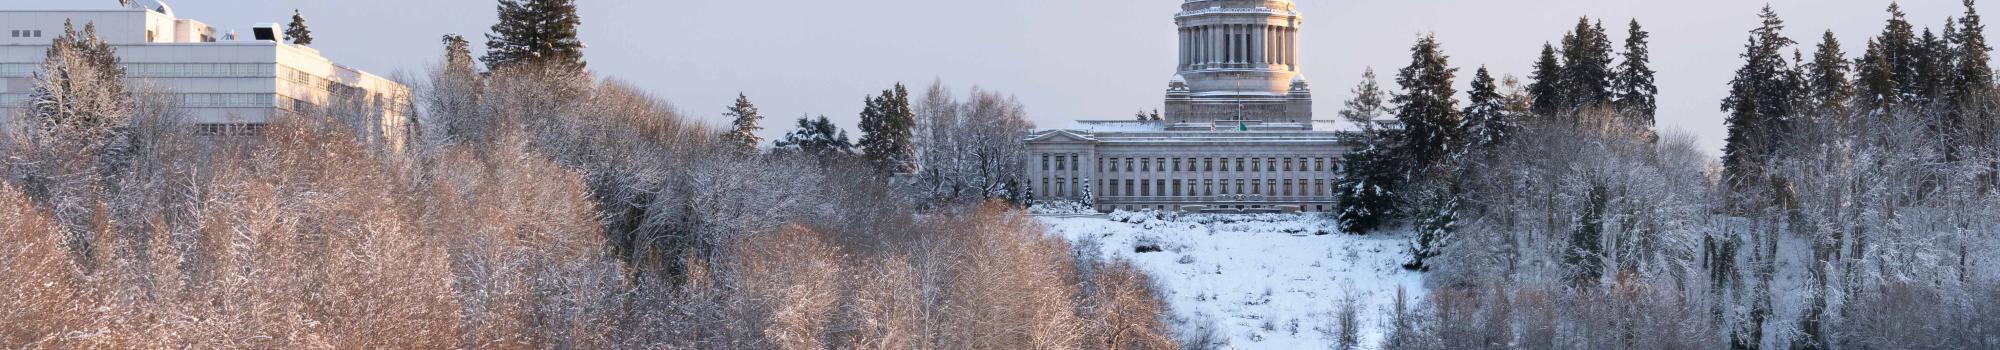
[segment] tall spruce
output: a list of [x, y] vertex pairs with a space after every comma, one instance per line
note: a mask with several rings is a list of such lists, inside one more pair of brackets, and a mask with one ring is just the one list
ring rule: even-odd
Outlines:
[[903, 84], [899, 83], [892, 89], [883, 91], [879, 97], [867, 98], [859, 126], [862, 135], [856, 146], [862, 147], [865, 158], [886, 174], [910, 172], [914, 155], [911, 140], [915, 119], [908, 97], [908, 92]]
[[1544, 120], [1552, 119], [1563, 107], [1567, 98], [1563, 97], [1563, 84], [1562, 80], [1564, 69], [1558, 58], [1555, 47], [1545, 42], [1541, 53], [1534, 65], [1530, 77], [1533, 81], [1527, 89], [1534, 114]]
[[1339, 116], [1344, 120], [1354, 124], [1360, 129], [1365, 131], [1374, 129], [1375, 121], [1385, 115], [1388, 106], [1384, 106], [1386, 93], [1381, 89], [1374, 69], [1370, 67], [1365, 69], [1360, 82], [1351, 90], [1353, 96], [1344, 102], [1344, 109], [1339, 112]]
[[1619, 114], [1629, 122], [1631, 127], [1647, 130], [1653, 129], [1656, 122], [1658, 90], [1655, 79], [1656, 71], [1650, 68], [1649, 38], [1650, 34], [1642, 28], [1641, 24], [1635, 19], [1629, 23], [1628, 35], [1624, 44], [1624, 50], [1613, 86], [1616, 99], [1614, 103]]
[[1459, 145], [1461, 120], [1453, 84], [1456, 68], [1451, 68], [1448, 61], [1434, 35], [1426, 35], [1410, 48], [1411, 64], [1400, 70], [1396, 80], [1404, 90], [1393, 98], [1397, 106], [1397, 120], [1403, 124], [1403, 135], [1397, 157], [1415, 171], [1428, 171], [1430, 167], [1443, 163], [1459, 150], [1454, 146]]
[[39, 70], [32, 78], [33, 88], [24, 104], [28, 118], [38, 124], [43, 132], [48, 132], [59, 139], [77, 142], [74, 146], [92, 149], [103, 146], [121, 132], [133, 107], [133, 100], [124, 82], [125, 72], [113, 47], [97, 36], [94, 24], [87, 24], [80, 33], [71, 22], [65, 21], [63, 35], [52, 41]]
[[763, 129], [759, 124], [762, 118], [756, 106], [743, 94], [739, 93], [739, 97], [723, 116], [732, 118], [732, 128], [722, 136], [724, 143], [739, 156], [750, 156], [755, 155], [759, 152], [758, 147], [763, 139], [755, 134], [759, 130]]
[[1778, 152], [1783, 142], [1780, 138], [1786, 136], [1797, 99], [1802, 89], [1799, 75], [1784, 56], [1782, 51], [1796, 43], [1783, 35], [1784, 24], [1772, 8], [1766, 6], [1760, 14], [1763, 23], [1753, 30], [1741, 56], [1745, 61], [1730, 83], [1730, 95], [1722, 101], [1721, 110], [1729, 113], [1727, 119], [1728, 133], [1724, 150], [1724, 179], [1735, 189], [1757, 181], [1762, 175], [1766, 161]]
[[295, 13], [290, 22], [286, 27], [284, 34], [286, 38], [290, 43], [303, 46], [312, 44], [313, 40], [311, 33], [306, 24], [305, 20], [299, 10], [295, 9]]
[[1876, 114], [1881, 114], [1914, 99], [1918, 94], [1916, 78], [1918, 69], [1916, 64], [1917, 56], [1922, 54], [1914, 26], [1909, 23], [1899, 4], [1892, 3], [1887, 10], [1890, 15], [1881, 34], [1871, 40], [1867, 50], [1859, 62], [1860, 70], [1859, 90], [1862, 104]]
[[498, 21], [487, 35], [487, 54], [482, 59], [490, 69], [496, 70], [509, 65], [524, 63], [557, 65], [581, 70], [585, 66], [582, 51], [585, 45], [578, 37], [578, 28], [581, 23], [574, 0], [500, 0], [498, 7]]
[[432, 77], [430, 88], [428, 119], [434, 124], [425, 129], [440, 133], [439, 137], [460, 142], [484, 139], [491, 126], [487, 124], [491, 121], [481, 117], [481, 98], [484, 83], [477, 69], [477, 64], [470, 52], [469, 41], [462, 36], [454, 34], [446, 34], [441, 39], [445, 47], [442, 65]]
[[[1953, 49], [1953, 56], [1950, 100], [1953, 107], [1949, 112], [1950, 117], [1946, 130], [1950, 131], [1953, 149], [1949, 154], [1962, 157], [1968, 156], [1980, 149], [1992, 149], [1995, 144], [1994, 134], [1997, 130], [1995, 109], [1993, 72], [1990, 62], [1992, 50], [1983, 34], [1986, 28], [1973, 0], [1964, 0], [1965, 13], [1956, 22], [1958, 31], [1947, 38]], [[1996, 164], [1991, 168], [2000, 169], [2000, 164]]]
[[1849, 80], [1851, 64], [1847, 59], [1835, 34], [1830, 30], [1824, 33], [1820, 42], [1816, 47], [1812, 62], [1806, 67], [1807, 73], [1808, 100], [1813, 111], [1807, 116], [1817, 119], [1804, 122], [1844, 121], [1850, 112], [1848, 102], [1854, 98], [1854, 88]]
[[1612, 66], [1613, 47], [1600, 21], [1594, 24], [1588, 17], [1579, 20], [1574, 31], [1564, 37], [1562, 52], [1563, 58], [1563, 80], [1562, 87], [1567, 100], [1563, 106], [1565, 111], [1604, 106], [1609, 107], [1613, 99], [1612, 85], [1614, 72]]
[[1468, 105], [1463, 112], [1464, 126], [1460, 128], [1465, 131], [1466, 137], [1465, 144], [1475, 148], [1489, 148], [1499, 145], [1512, 131], [1509, 122], [1505, 97], [1499, 92], [1497, 82], [1486, 67], [1482, 66], [1476, 71], [1468, 96]]

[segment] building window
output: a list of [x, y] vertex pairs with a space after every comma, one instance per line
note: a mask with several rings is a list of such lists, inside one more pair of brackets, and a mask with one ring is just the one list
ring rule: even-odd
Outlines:
[[1042, 160], [1041, 169], [1044, 171], [1050, 171], [1050, 156], [1046, 155], [1042, 155]]
[[1172, 180], [1172, 196], [1178, 197], [1183, 196], [1183, 184], [1182, 180]]
[[1244, 171], [1245, 159], [1237, 158], [1235, 161], [1235, 171], [1240, 172]]
[[20, 34], [22, 34], [20, 30], [11, 30], [10, 33], [10, 37], [14, 37], [17, 38], [23, 36]]
[[1293, 158], [1284, 158], [1283, 165], [1283, 171], [1289, 172], [1293, 170]]
[[1174, 158], [1172, 162], [1172, 170], [1177, 172], [1182, 171], [1182, 163], [1183, 158]]
[[1057, 156], [1055, 162], [1055, 170], [1060, 171], [1067, 170], [1066, 166], [1066, 162], [1067, 156]]

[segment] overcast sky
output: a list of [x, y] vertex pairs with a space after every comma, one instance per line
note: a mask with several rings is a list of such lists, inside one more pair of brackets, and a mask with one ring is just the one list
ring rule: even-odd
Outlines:
[[[826, 115], [851, 129], [864, 97], [902, 81], [918, 90], [939, 78], [962, 93], [973, 85], [1013, 94], [1024, 102], [1039, 127], [1061, 127], [1076, 119], [1128, 119], [1134, 110], [1160, 108], [1166, 81], [1173, 73], [1175, 36], [1171, 19], [1182, 0], [580, 0], [587, 61], [600, 76], [628, 81], [674, 103], [686, 114], [720, 123], [722, 110], [742, 91], [766, 113], [767, 137], [782, 134], [801, 114]], [[1297, 7], [1305, 19], [1301, 38], [1303, 70], [1315, 88], [1317, 119], [1332, 119], [1365, 67], [1375, 67], [1386, 79], [1407, 62], [1407, 47], [1422, 33], [1437, 33], [1454, 66], [1461, 67], [1461, 91], [1475, 68], [1486, 64], [1498, 74], [1525, 76], [1542, 42], [1558, 40], [1581, 15], [1604, 19], [1615, 40], [1623, 41], [1626, 20], [1637, 18], [1653, 33], [1652, 53], [1661, 91], [1660, 127], [1696, 132], [1710, 148], [1719, 148], [1724, 130], [1718, 106], [1762, 1], [1735, 0], [1300, 0]], [[495, 17], [492, 0], [168, 0], [180, 16], [245, 33], [253, 23], [287, 21], [293, 8], [302, 10], [314, 31], [315, 47], [338, 62], [380, 74], [418, 72], [440, 56], [439, 35], [460, 33], [478, 42]], [[1772, 0], [1807, 54], [1823, 30], [1834, 30], [1851, 56], [1858, 55], [1868, 37], [1880, 31], [1888, 0]], [[1958, 0], [1904, 1], [1905, 10], [1917, 25], [1941, 29], [1945, 19], [1963, 12]], [[112, 7], [116, 0], [4, 0], [10, 8]]]

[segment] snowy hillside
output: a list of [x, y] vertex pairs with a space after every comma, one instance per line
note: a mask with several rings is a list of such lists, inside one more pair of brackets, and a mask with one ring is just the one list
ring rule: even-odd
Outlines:
[[1150, 214], [1120, 213], [1109, 215], [1039, 217], [1052, 233], [1071, 239], [1081, 251], [1097, 251], [1102, 258], [1124, 257], [1153, 276], [1173, 311], [1173, 325], [1183, 332], [1213, 326], [1225, 349], [1326, 349], [1335, 343], [1342, 328], [1335, 315], [1349, 297], [1358, 304], [1360, 344], [1365, 347], [1380, 343], [1384, 332], [1382, 315], [1392, 303], [1400, 285], [1413, 304], [1422, 294], [1422, 275], [1399, 268], [1407, 256], [1404, 235], [1355, 236], [1342, 234], [1317, 235], [1335, 231], [1330, 221], [1318, 216], [1286, 215], [1191, 215], [1163, 218]]

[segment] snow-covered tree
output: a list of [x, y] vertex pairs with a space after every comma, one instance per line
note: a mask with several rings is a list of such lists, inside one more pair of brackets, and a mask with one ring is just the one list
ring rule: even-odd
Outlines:
[[864, 158], [876, 165], [879, 170], [885, 174], [892, 174], [913, 171], [915, 153], [911, 144], [912, 135], [916, 122], [909, 100], [909, 94], [903, 84], [897, 83], [894, 88], [883, 91], [879, 97], [865, 97], [865, 109], [861, 112], [859, 129], [862, 134], [856, 145], [863, 149]]
[[847, 133], [824, 116], [820, 116], [816, 119], [811, 119], [801, 116], [797, 122], [796, 129], [788, 133], [782, 138], [774, 142], [778, 152], [797, 152], [801, 154], [823, 159], [849, 156], [853, 155], [853, 145], [848, 137]]
[[748, 100], [746, 95], [740, 94], [734, 104], [730, 106], [724, 116], [732, 119], [731, 128], [721, 136], [723, 142], [729, 147], [730, 151], [741, 156], [751, 156], [759, 153], [759, 145], [764, 140], [755, 134], [759, 130], [763, 129], [759, 124], [763, 118], [759, 113], [757, 107]]

